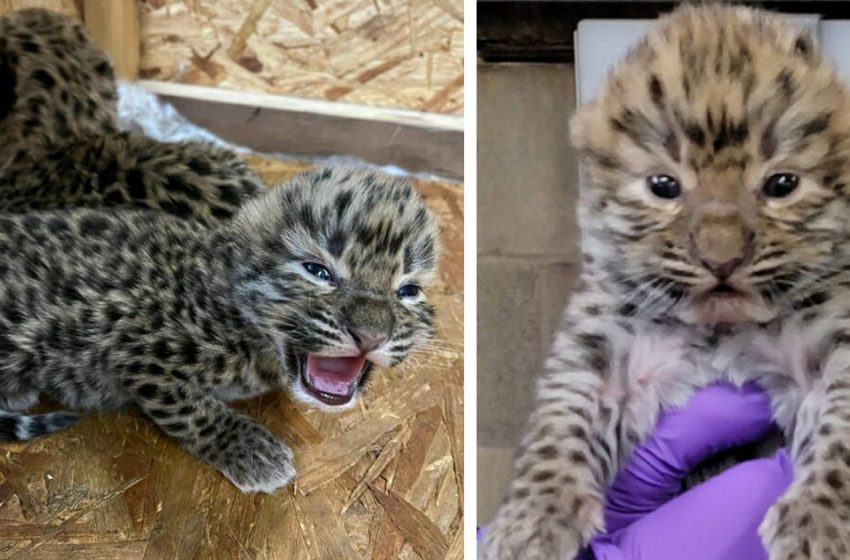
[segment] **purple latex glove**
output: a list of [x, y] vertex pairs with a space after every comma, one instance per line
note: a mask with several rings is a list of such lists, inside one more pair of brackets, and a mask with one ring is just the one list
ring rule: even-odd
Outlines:
[[766, 511], [792, 481], [793, 469], [787, 454], [781, 450], [774, 458], [750, 461], [736, 466], [677, 497], [683, 477], [698, 463], [723, 449], [755, 440], [771, 427], [771, 415], [768, 397], [754, 385], [738, 389], [726, 384], [711, 385], [697, 392], [683, 408], [662, 414], [654, 432], [633, 454], [607, 494], [605, 516], [608, 533], [593, 540], [590, 546], [598, 560], [755, 560], [768, 558], [756, 531]]

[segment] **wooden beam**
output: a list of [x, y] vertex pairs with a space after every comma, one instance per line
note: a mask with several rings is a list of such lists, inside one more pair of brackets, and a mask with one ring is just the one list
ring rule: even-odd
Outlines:
[[83, 16], [85, 24], [94, 42], [106, 51], [111, 56], [117, 77], [124, 79], [135, 79], [138, 73], [140, 54], [140, 23], [137, 5], [134, 0], [83, 0]]
[[413, 172], [421, 172], [454, 179], [463, 179], [463, 116], [447, 115], [255, 93], [156, 81], [138, 81], [137, 85], [163, 98], [176, 107], [186, 118], [226, 140], [264, 153], [283, 153], [295, 156], [321, 157], [342, 155], [356, 157], [380, 165], [396, 165]]

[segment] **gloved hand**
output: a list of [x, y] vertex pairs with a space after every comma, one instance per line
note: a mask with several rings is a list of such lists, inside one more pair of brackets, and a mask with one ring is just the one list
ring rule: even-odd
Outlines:
[[767, 396], [753, 385], [738, 389], [726, 384], [708, 386], [696, 393], [683, 408], [662, 414], [652, 435], [637, 448], [607, 494], [605, 514], [607, 533], [594, 539], [590, 546], [597, 560], [757, 560], [768, 558], [756, 531], [767, 510], [791, 483], [793, 474], [792, 463], [783, 449], [771, 459], [759, 459], [740, 464], [677, 497], [683, 477], [701, 461], [723, 449], [756, 440], [771, 427], [771, 413]]

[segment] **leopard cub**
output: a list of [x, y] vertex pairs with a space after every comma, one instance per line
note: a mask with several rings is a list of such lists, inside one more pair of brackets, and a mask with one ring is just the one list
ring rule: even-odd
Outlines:
[[101, 208], [110, 207], [155, 209], [210, 225], [231, 219], [241, 204], [265, 189], [261, 180], [234, 152], [205, 142], [189, 141], [176, 143], [160, 142], [138, 133], [119, 130], [116, 83], [108, 55], [94, 44], [80, 25], [66, 17], [43, 9], [24, 9], [0, 18], [0, 193], [0, 211], [17, 212], [62, 208]]
[[25, 440], [63, 428], [76, 418], [75, 412], [24, 413], [44, 395], [74, 411], [135, 406], [191, 453], [212, 465], [242, 490], [270, 492], [290, 481], [295, 474], [291, 450], [256, 420], [229, 408], [224, 401], [286, 387], [298, 400], [332, 411], [351, 407], [375, 366], [393, 366], [434, 334], [434, 311], [424, 292], [435, 271], [439, 248], [436, 221], [417, 191], [405, 181], [361, 171], [328, 169], [305, 173], [243, 204], [233, 219], [213, 227], [160, 212], [128, 209], [77, 209], [0, 215], [0, 384], [0, 440]]
[[768, 512], [759, 529], [770, 560], [843, 560], [850, 557], [850, 295], [850, 93], [819, 52], [812, 36], [777, 14], [719, 4], [684, 5], [668, 16], [615, 67], [597, 97], [579, 109], [571, 124], [571, 136], [585, 170], [579, 200], [583, 269], [537, 386], [537, 401], [515, 463], [516, 476], [480, 550], [485, 560], [572, 558], [605, 528], [604, 504], [608, 487], [636, 445], [652, 430], [660, 411], [683, 404], [696, 389], [718, 380], [758, 383], [770, 397], [774, 417], [794, 461], [795, 481]]

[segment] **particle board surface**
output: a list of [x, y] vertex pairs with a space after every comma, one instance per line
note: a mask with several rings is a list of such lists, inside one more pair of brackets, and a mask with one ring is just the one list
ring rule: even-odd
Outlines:
[[32, 8], [37, 8], [48, 9], [63, 14], [76, 20], [81, 20], [82, 8], [81, 0], [0, 0], [0, 16], [2, 16], [21, 9]]
[[[437, 307], [439, 336], [430, 346], [412, 355], [400, 368], [378, 372], [361, 406], [336, 416], [293, 404], [284, 394], [276, 393], [234, 405], [254, 415], [293, 447], [299, 472], [298, 483], [271, 495], [243, 495], [219, 474], [190, 456], [136, 412], [92, 414], [62, 433], [28, 443], [0, 445], [0, 559], [256, 559], [437, 559], [462, 557], [463, 435], [463, 315], [463, 195], [461, 185], [432, 181], [415, 182], [441, 221], [444, 246], [441, 273], [430, 295]], [[308, 166], [250, 156], [249, 163], [272, 185]]]
[[142, 28], [142, 55], [140, 72], [141, 78], [199, 85], [213, 85], [230, 89], [401, 108], [440, 113], [461, 113], [463, 105], [463, 0], [294, 0], [141, 0]]

